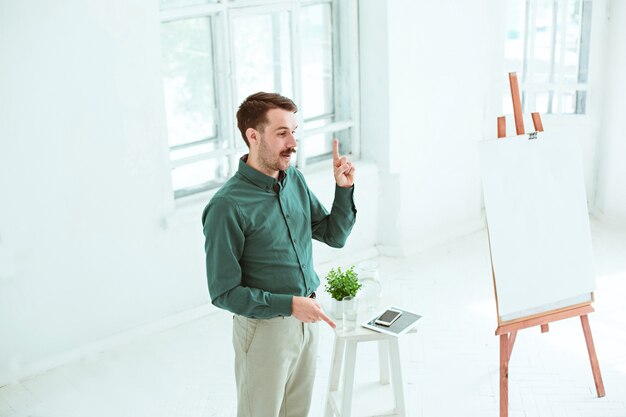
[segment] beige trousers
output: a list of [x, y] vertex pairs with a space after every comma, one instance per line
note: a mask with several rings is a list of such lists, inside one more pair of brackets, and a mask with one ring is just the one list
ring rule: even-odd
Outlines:
[[271, 319], [253, 319], [235, 315], [233, 322], [233, 342], [235, 353], [235, 373], [238, 398], [237, 417], [307, 417], [310, 406], [316, 368], [318, 336], [318, 323], [303, 323], [292, 317], [279, 317]]

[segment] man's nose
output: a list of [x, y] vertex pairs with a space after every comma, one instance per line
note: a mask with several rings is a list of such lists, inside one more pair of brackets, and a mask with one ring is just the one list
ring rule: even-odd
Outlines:
[[293, 134], [289, 134], [289, 138], [287, 145], [290, 147], [296, 147], [297, 145], [297, 140]]

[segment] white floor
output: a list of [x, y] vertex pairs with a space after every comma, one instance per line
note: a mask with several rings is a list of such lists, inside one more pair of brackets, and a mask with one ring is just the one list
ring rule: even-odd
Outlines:
[[[485, 233], [481, 232], [408, 259], [378, 258], [386, 301], [423, 314], [417, 333], [404, 336], [400, 339], [408, 416], [498, 416], [498, 338], [494, 335], [496, 315]], [[230, 314], [219, 312], [139, 340], [119, 348], [63, 366], [19, 383], [0, 388], [0, 417], [127, 417], [235, 416], [235, 395], [232, 361]], [[593, 234], [597, 273], [596, 312], [589, 316], [607, 395], [597, 399], [580, 322], [573, 319], [551, 324], [549, 333], [541, 334], [538, 328], [525, 330], [518, 334], [510, 365], [510, 416], [541, 417], [626, 417], [626, 236], [595, 225]], [[375, 343], [359, 346], [356, 377], [359, 383], [355, 401], [355, 415], [367, 415], [392, 407], [390, 388], [376, 385], [377, 356]], [[333, 333], [323, 326], [312, 416], [321, 416], [330, 363]]]

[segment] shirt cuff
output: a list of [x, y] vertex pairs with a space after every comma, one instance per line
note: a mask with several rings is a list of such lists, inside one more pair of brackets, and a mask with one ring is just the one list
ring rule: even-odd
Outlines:
[[282, 316], [286, 317], [292, 315], [292, 302], [293, 296], [286, 294], [271, 294], [271, 300], [270, 311], [272, 316]]
[[334, 204], [337, 204], [343, 207], [348, 207], [352, 210], [353, 214], [356, 214], [356, 209], [353, 198], [354, 194], [354, 185], [348, 188], [341, 187], [336, 185], [335, 191]]

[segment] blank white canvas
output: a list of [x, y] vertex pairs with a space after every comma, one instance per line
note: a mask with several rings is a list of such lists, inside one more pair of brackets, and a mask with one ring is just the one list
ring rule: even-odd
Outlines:
[[548, 133], [539, 133], [537, 139], [531, 139], [526, 135], [480, 142], [479, 146], [485, 205], [488, 223], [499, 313], [502, 322], [590, 300], [595, 284], [592, 249], [580, 151], [574, 139], [557, 137]]

